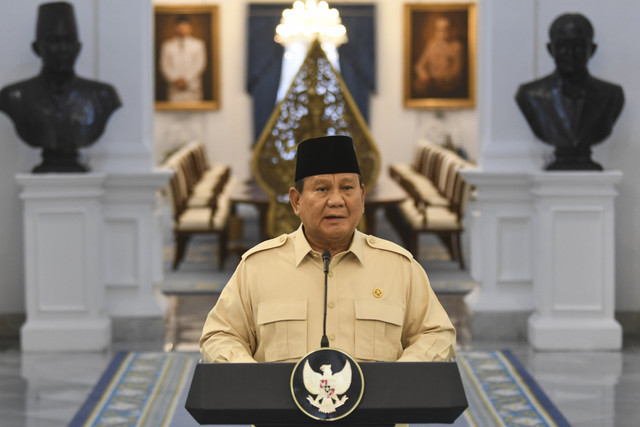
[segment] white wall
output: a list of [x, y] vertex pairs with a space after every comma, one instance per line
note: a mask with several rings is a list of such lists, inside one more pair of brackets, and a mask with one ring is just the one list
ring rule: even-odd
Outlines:
[[[640, 310], [640, 247], [640, 231], [635, 225], [635, 208], [640, 202], [640, 174], [636, 165], [640, 152], [640, 147], [634, 136], [640, 134], [640, 121], [636, 120], [640, 103], [640, 87], [635, 76], [640, 68], [640, 51], [635, 45], [640, 38], [640, 26], [632, 19], [640, 15], [640, 4], [635, 0], [604, 2], [597, 0], [479, 0], [479, 12], [485, 14], [497, 24], [481, 30], [479, 61], [506, 60], [510, 52], [523, 52], [514, 57], [524, 58], [524, 62], [512, 61], [486, 75], [478, 75], [478, 110], [446, 111], [442, 120], [432, 111], [405, 109], [402, 104], [403, 2], [396, 0], [352, 1], [377, 4], [377, 92], [371, 100], [371, 131], [380, 149], [384, 164], [410, 160], [415, 140], [439, 127], [454, 134], [454, 140], [482, 163], [488, 150], [516, 146], [513, 155], [533, 167], [539, 163], [537, 156], [547, 148], [535, 142], [518, 111], [513, 98], [518, 84], [550, 72], [553, 66], [544, 49], [547, 27], [555, 16], [565, 11], [576, 10], [585, 13], [594, 24], [599, 48], [591, 64], [593, 75], [622, 84], [627, 98], [626, 105], [610, 139], [596, 149], [594, 157], [608, 169], [621, 169], [624, 177], [616, 207], [617, 310]], [[231, 164], [239, 177], [248, 176], [251, 140], [251, 100], [244, 91], [245, 71], [246, 27], [248, 0], [199, 1], [195, 0], [156, 0], [154, 4], [207, 3], [219, 5], [221, 14], [221, 109], [213, 112], [193, 113], [156, 113], [154, 126], [156, 158], [161, 158], [164, 151], [177, 142], [199, 137], [206, 141], [212, 160]], [[38, 161], [38, 153], [19, 141], [9, 120], [0, 113], [0, 305], [0, 314], [24, 312], [21, 205], [14, 174], [27, 171]], [[0, 30], [4, 41], [0, 46], [0, 87], [37, 73], [40, 61], [30, 52], [37, 6], [41, 0], [0, 0]], [[98, 1], [75, 0], [83, 48], [77, 67], [78, 74], [109, 81], [109, 76], [101, 75], [95, 51], [100, 44], [95, 26]], [[121, 34], [138, 31], [126, 20], [114, 32]], [[491, 78], [498, 83], [487, 86]], [[145, 4], [152, 0], [134, 0]]]

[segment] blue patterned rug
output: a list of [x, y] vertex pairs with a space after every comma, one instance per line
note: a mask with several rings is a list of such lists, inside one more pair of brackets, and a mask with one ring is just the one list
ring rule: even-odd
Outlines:
[[[89, 396], [72, 421], [69, 427], [118, 426], [165, 426], [186, 427], [198, 425], [184, 408], [186, 397], [195, 365], [200, 357], [196, 353], [130, 353], [124, 352], [116, 355]], [[453, 425], [470, 427], [513, 426], [569, 426], [569, 424], [512, 353], [506, 350], [494, 352], [459, 352], [458, 361], [469, 407]], [[421, 424], [411, 424], [417, 427]]]

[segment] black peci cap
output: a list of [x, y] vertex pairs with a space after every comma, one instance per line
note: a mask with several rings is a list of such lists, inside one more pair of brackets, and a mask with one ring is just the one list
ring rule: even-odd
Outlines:
[[71, 31], [76, 39], [78, 38], [77, 27], [74, 12], [73, 5], [66, 2], [54, 2], [41, 4], [38, 9], [38, 12], [36, 28], [36, 40], [44, 40], [49, 34], [51, 32], [56, 30], [62, 25], [69, 31]]
[[360, 175], [360, 171], [352, 139], [348, 136], [340, 135], [334, 136], [327, 136], [309, 139], [297, 144], [295, 181], [314, 175], [342, 173], [355, 173]]

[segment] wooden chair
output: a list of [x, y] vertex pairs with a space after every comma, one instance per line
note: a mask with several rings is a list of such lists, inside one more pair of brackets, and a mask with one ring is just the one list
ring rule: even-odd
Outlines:
[[461, 235], [464, 230], [463, 219], [467, 202], [470, 196], [471, 186], [462, 178], [461, 169], [472, 165], [468, 162], [462, 159], [453, 152], [444, 148], [429, 144], [419, 146], [413, 165], [392, 165], [389, 170], [392, 178], [401, 184], [410, 197], [395, 209], [388, 210], [387, 216], [400, 235], [406, 248], [418, 259], [419, 253], [418, 240], [421, 233], [435, 233], [446, 247], [453, 260], [457, 260], [462, 270], [465, 266], [461, 242]]
[[228, 244], [229, 221], [231, 214], [230, 192], [232, 185], [230, 181], [230, 168], [225, 165], [209, 166], [204, 151], [204, 147], [198, 143], [192, 143], [185, 146], [170, 157], [164, 165], [174, 171], [169, 183], [169, 189], [172, 201], [174, 228], [175, 249], [172, 268], [176, 270], [184, 258], [189, 240], [194, 234], [216, 234], [218, 238], [218, 261], [221, 269], [228, 254]]

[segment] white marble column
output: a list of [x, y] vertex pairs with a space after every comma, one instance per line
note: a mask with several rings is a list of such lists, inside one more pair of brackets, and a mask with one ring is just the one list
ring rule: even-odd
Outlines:
[[110, 83], [117, 89], [123, 105], [121, 109], [115, 111], [101, 139], [86, 151], [92, 169], [113, 173], [150, 172], [154, 166], [153, 149], [154, 80], [153, 49], [153, 6], [151, 0], [95, 0], [94, 23], [85, 30], [93, 29], [96, 39], [95, 58], [96, 78]]
[[614, 317], [615, 288], [614, 223], [614, 200], [617, 194], [615, 187], [622, 179], [622, 173], [618, 171], [602, 172], [542, 172], [532, 175], [532, 192], [534, 200], [534, 232], [535, 268], [534, 278], [535, 312], [529, 320], [528, 334], [530, 343], [534, 348], [544, 350], [616, 350], [622, 347], [622, 329]]
[[102, 229], [102, 200], [106, 175], [102, 173], [84, 174], [18, 174], [15, 179], [23, 187], [20, 196], [24, 203], [24, 235], [26, 306], [27, 320], [21, 331], [21, 345], [23, 351], [98, 351], [106, 349], [111, 340], [111, 323], [105, 309], [105, 290], [101, 281]]

